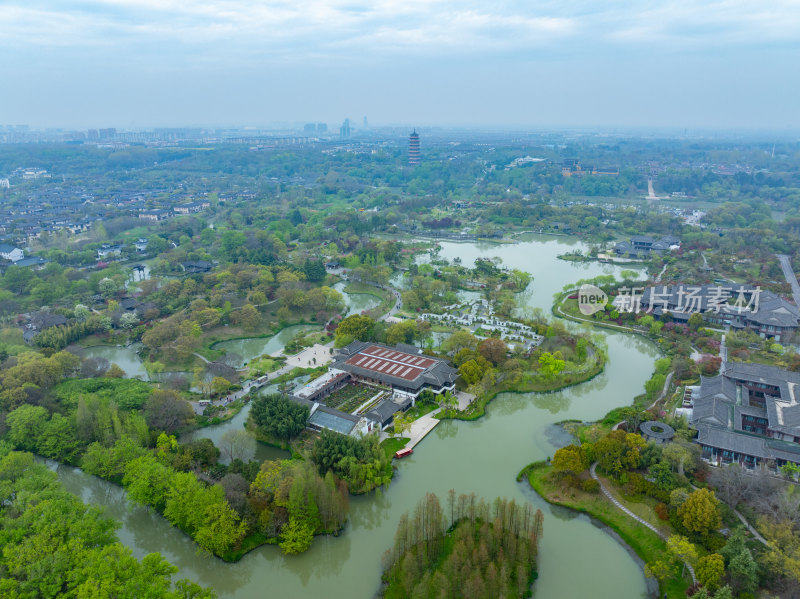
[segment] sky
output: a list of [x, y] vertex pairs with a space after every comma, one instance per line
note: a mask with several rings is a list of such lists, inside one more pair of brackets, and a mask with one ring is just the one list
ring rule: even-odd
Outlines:
[[366, 115], [372, 125], [544, 127], [662, 127], [722, 129], [800, 129], [800, 0], [654, 1], [514, 0], [286, 0], [1, 0], [0, 13], [0, 124], [28, 124], [34, 127], [266, 126], [274, 123], [325, 122], [337, 127], [346, 116], [359, 124]]

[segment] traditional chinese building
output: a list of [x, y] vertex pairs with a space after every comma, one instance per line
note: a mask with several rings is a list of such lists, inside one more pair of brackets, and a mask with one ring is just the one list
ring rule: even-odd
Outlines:
[[643, 289], [638, 297], [629, 289], [627, 294], [622, 293], [614, 299], [613, 304], [620, 311], [646, 311], [656, 317], [664, 318], [668, 314], [674, 321], [686, 323], [692, 314], [699, 313], [707, 323], [723, 326], [730, 326], [733, 330], [751, 329], [763, 338], [772, 338], [779, 342], [795, 332], [800, 324], [800, 311], [792, 304], [772, 292], [751, 286], [737, 285], [727, 287], [718, 285], [655, 286]]
[[728, 363], [722, 374], [714, 377], [702, 377], [699, 389], [694, 389], [689, 413], [691, 425], [698, 430], [697, 443], [701, 445], [705, 459], [718, 464], [739, 463], [750, 468], [763, 463], [777, 468], [787, 462], [800, 463], [800, 374], [772, 366], [749, 363]]
[[420, 152], [420, 145], [419, 136], [415, 130], [414, 130], [409, 138], [409, 165], [415, 165], [419, 164], [421, 155]]

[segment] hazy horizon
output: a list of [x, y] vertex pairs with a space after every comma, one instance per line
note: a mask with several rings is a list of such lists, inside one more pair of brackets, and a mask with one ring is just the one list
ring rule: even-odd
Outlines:
[[358, 128], [364, 115], [375, 126], [534, 128], [564, 128], [783, 131], [800, 129], [797, 99], [800, 88], [800, 1], [780, 0], [763, 6], [741, 1], [694, 2], [538, 2], [504, 2], [494, 5], [444, 0], [379, 0], [362, 5], [348, 0], [289, 2], [226, 0], [9, 0], [0, 10], [5, 26], [0, 41], [5, 56], [3, 93], [0, 97], [0, 123], [48, 127], [263, 127], [269, 123], [324, 122], [336, 127], [348, 116]]

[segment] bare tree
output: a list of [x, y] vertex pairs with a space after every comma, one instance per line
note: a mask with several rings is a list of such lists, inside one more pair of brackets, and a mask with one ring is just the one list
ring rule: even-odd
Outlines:
[[751, 497], [751, 492], [754, 476], [749, 474], [738, 464], [732, 464], [724, 467], [712, 469], [710, 477], [710, 482], [714, 487], [719, 498], [729, 505], [735, 507], [740, 503], [748, 501]]
[[83, 378], [95, 378], [103, 376], [110, 369], [110, 362], [106, 358], [100, 357], [89, 357], [82, 361], [80, 368], [80, 376]]
[[188, 426], [194, 418], [194, 413], [190, 404], [174, 391], [168, 390], [155, 390], [146, 401], [144, 412], [145, 418], [149, 427], [155, 430], [162, 430], [170, 434]]
[[250, 433], [244, 430], [228, 430], [220, 437], [220, 448], [222, 452], [231, 462], [237, 459], [247, 462], [254, 458], [256, 447], [256, 441]]

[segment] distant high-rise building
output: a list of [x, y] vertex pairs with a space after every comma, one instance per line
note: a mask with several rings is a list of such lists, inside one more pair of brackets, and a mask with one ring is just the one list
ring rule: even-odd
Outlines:
[[304, 125], [304, 133], [315, 133], [316, 129], [316, 125], [313, 123], [308, 123]]
[[420, 160], [420, 145], [419, 136], [415, 130], [414, 130], [410, 136], [409, 141], [409, 164], [414, 165], [419, 164]]
[[320, 133], [327, 133], [328, 127], [326, 123], [317, 123], [317, 132]]
[[351, 136], [351, 130], [349, 118], [345, 118], [343, 125], [340, 128], [340, 136], [343, 138], [347, 138]]
[[363, 118], [363, 125], [364, 129], [367, 129], [369, 127], [367, 118], [365, 115]]

